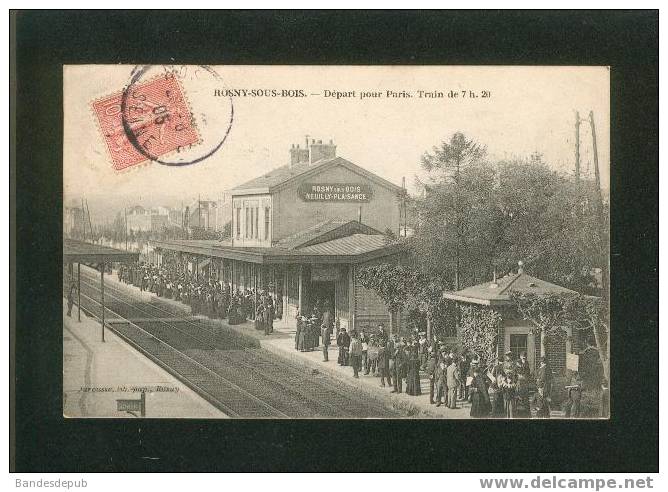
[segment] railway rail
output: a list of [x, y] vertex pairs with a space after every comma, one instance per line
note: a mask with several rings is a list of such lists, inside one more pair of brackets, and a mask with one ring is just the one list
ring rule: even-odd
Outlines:
[[[116, 317], [108, 320], [106, 325], [142, 353], [168, 371], [229, 416], [243, 418], [377, 418], [397, 417], [397, 413], [376, 400], [343, 383], [322, 374], [310, 372], [260, 348], [255, 347], [218, 322], [186, 316], [178, 308], [153, 300], [147, 303], [116, 286], [107, 284], [105, 288], [106, 311]], [[82, 271], [82, 308], [99, 319], [101, 315], [101, 304], [95, 300], [99, 295], [99, 287], [93, 274]]]

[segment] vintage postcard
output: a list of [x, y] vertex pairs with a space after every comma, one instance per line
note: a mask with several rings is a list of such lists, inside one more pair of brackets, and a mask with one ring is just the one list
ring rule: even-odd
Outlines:
[[611, 329], [609, 321], [610, 73], [608, 66], [352, 66], [64, 65], [63, 415], [70, 418], [253, 418], [608, 419]]

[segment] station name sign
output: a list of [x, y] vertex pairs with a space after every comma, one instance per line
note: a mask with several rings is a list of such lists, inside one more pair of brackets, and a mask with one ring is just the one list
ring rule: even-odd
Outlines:
[[298, 194], [303, 201], [310, 202], [354, 202], [361, 203], [370, 201], [373, 193], [371, 186], [365, 184], [343, 183], [302, 183], [298, 189]]

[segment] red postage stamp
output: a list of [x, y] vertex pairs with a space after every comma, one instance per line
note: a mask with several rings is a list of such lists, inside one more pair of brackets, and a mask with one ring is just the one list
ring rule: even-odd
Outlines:
[[177, 78], [172, 74], [165, 74], [147, 82], [130, 87], [123, 103], [124, 96], [122, 91], [95, 101], [92, 105], [115, 170], [124, 170], [149, 160], [155, 160], [166, 154], [198, 143], [199, 135], [194, 119]]

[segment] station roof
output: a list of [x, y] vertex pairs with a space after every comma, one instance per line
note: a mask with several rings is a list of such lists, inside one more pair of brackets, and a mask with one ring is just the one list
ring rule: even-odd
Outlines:
[[182, 240], [156, 241], [155, 246], [163, 249], [208, 257], [223, 258], [262, 264], [280, 264], [323, 263], [338, 264], [361, 263], [369, 260], [402, 252], [405, 248], [404, 243], [394, 243], [388, 244], [385, 236], [377, 234], [355, 234], [319, 243], [297, 249], [290, 249], [277, 245], [273, 247], [233, 247], [229, 244], [213, 240]]
[[63, 244], [63, 258], [65, 262], [98, 263], [105, 261], [121, 262], [128, 261], [137, 261], [139, 253], [122, 250], [110, 247], [86, 242], [67, 238], [65, 238]]
[[384, 187], [400, 192], [402, 188], [363, 168], [341, 157], [336, 157], [329, 159], [324, 159], [311, 163], [303, 163], [278, 167], [263, 175], [241, 184], [229, 191], [233, 195], [271, 193], [277, 189], [288, 184], [298, 177], [305, 177], [317, 174], [330, 168], [338, 166], [342, 166]]
[[277, 246], [288, 249], [297, 249], [345, 236], [357, 233], [366, 234], [381, 234], [381, 232], [355, 220], [337, 218], [320, 222], [299, 232], [278, 241]]
[[548, 282], [532, 276], [521, 271], [517, 273], [507, 275], [494, 281], [479, 284], [454, 292], [447, 292], [443, 294], [443, 298], [459, 301], [484, 305], [497, 306], [507, 305], [512, 302], [510, 295], [513, 292], [533, 293], [538, 295], [552, 293], [568, 293], [575, 294], [576, 292], [567, 288]]

